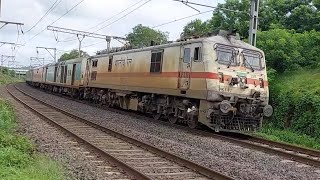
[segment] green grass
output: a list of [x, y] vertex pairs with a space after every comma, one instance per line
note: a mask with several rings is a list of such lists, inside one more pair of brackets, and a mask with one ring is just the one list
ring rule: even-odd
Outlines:
[[21, 82], [24, 80], [16, 78], [6, 74], [0, 72], [0, 85], [5, 84], [17, 82]]
[[272, 90], [276, 90], [278, 92], [289, 92], [293, 93], [293, 97], [300, 97], [306, 93], [311, 94], [319, 95], [320, 97], [320, 69], [304, 69], [297, 71], [289, 72], [279, 75], [275, 78], [275, 80], [271, 85]]
[[15, 119], [14, 110], [12, 106], [7, 102], [0, 99], [0, 179], [13, 180], [60, 180], [64, 179], [64, 170], [62, 167], [62, 165], [44, 156], [37, 153], [33, 144], [26, 137], [16, 134], [15, 130], [17, 126]]
[[320, 150], [320, 140], [309, 136], [304, 134], [300, 134], [293, 132], [289, 130], [281, 130], [270, 127], [265, 127], [255, 134], [256, 135], [260, 137], [274, 141], [287, 143], [303, 147]]

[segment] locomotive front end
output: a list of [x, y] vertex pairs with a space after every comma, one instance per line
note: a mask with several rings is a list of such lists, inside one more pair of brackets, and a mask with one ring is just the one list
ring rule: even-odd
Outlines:
[[262, 123], [263, 117], [270, 117], [274, 111], [268, 103], [269, 99], [269, 93], [265, 62], [264, 53], [260, 50], [241, 41], [235, 40], [229, 44], [213, 43], [212, 52], [209, 56], [210, 49], [207, 50], [208, 59], [212, 62], [208, 64], [208, 69], [215, 75], [213, 79], [207, 80], [207, 90], [206, 119], [209, 120], [210, 127], [218, 131], [254, 131], [260, 128]]

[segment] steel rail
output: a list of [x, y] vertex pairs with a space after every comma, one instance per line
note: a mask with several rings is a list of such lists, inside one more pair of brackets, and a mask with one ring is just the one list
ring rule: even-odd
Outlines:
[[242, 134], [246, 137], [251, 141], [255, 142], [269, 145], [275, 147], [285, 149], [287, 150], [296, 152], [309, 155], [312, 156], [319, 157], [320, 159], [320, 151], [313, 149], [302, 147], [286, 143], [282, 142], [273, 141], [269, 140], [259, 137], [251, 135], [246, 134]]
[[[249, 140], [242, 140], [238, 138], [233, 138], [223, 135], [221, 135], [206, 131], [193, 129], [193, 133], [199, 134], [207, 137], [211, 137], [225, 141], [245, 147], [253, 149], [267, 153], [276, 155], [280, 156], [302, 163], [317, 167], [320, 167], [320, 161], [316, 159], [309, 157], [299, 155], [294, 153], [300, 153], [306, 155], [313, 156], [320, 159], [319, 151], [314, 150], [300, 147], [288, 144], [276, 142], [268, 140], [262, 138], [258, 138], [252, 137], [252, 142]], [[147, 118], [153, 120], [153, 119], [136, 113], [126, 112], [133, 116], [139, 118]], [[78, 100], [67, 97], [70, 100], [71, 100], [88, 105], [99, 108], [93, 104]], [[180, 129], [182, 129], [190, 132], [190, 128], [179, 125], [174, 124], [174, 125], [170, 124], [170, 125]], [[109, 110], [118, 113], [125, 112], [122, 110], [111, 108], [106, 108]], [[167, 122], [157, 121], [156, 122], [160, 123], [169, 124]], [[293, 153], [287, 152], [284, 150], [293, 151]], [[255, 144], [260, 142], [261, 144]], [[268, 146], [265, 146], [263, 144], [268, 145]], [[244, 135], [243, 133], [239, 135]], [[274, 149], [279, 148], [281, 149]], [[267, 147], [271, 146], [273, 147]], [[55, 95], [57, 94], [52, 94]]]
[[[93, 127], [107, 133], [119, 138], [125, 141], [129, 142], [149, 151], [159, 155], [182, 166], [192, 170], [209, 178], [214, 179], [229, 180], [234, 179], [230, 177], [220, 173], [213, 170], [197, 164], [173, 154], [167, 152], [156, 147], [142, 142], [112, 130], [102, 126], [96, 123], [92, 122], [72, 113], [62, 109], [56, 106], [49, 104], [38, 98], [33, 96], [33, 95], [27, 93], [22, 90], [14, 85], [15, 88], [22, 93], [31, 98], [43, 104], [72, 118], [76, 119]], [[140, 175], [144, 175], [139, 172], [135, 172], [135, 173], [139, 173]], [[8, 92], [11, 94], [9, 90]], [[130, 168], [132, 167], [128, 167], [126, 168]]]
[[[129, 174], [137, 178], [138, 179], [147, 180], [151, 180], [151, 178], [144, 175], [137, 170], [132, 167], [129, 166], [120, 160], [107, 153], [98, 147], [82, 138], [70, 131], [53, 120], [45, 116], [45, 115], [29, 105], [24, 101], [16, 96], [9, 89], [7, 84], [6, 89], [11, 96], [26, 107], [46, 121], [53, 124], [60, 129], [69, 134], [74, 138], [84, 143], [94, 150], [96, 152], [103, 156], [103, 158], [113, 163], [117, 166], [121, 168]], [[38, 99], [33, 99], [41, 103], [43, 102], [36, 100]], [[20, 91], [20, 92], [24, 94], [22, 91]], [[28, 96], [32, 98], [34, 97]], [[28, 95], [25, 94], [27, 97]], [[51, 106], [47, 106], [50, 107], [51, 109]]]
[[[246, 147], [260, 151], [270, 154], [273, 154], [287, 158], [301, 163], [310, 165], [316, 167], [320, 167], [320, 156], [314, 156], [309, 149], [302, 148], [300, 147], [295, 150], [292, 145], [288, 146], [282, 146], [282, 143], [275, 142], [266, 140], [261, 138], [261, 142], [258, 142], [258, 138], [256, 139], [257, 141], [244, 140], [236, 138], [232, 138], [227, 136], [222, 135], [205, 133], [208, 137], [209, 136], [236, 144], [237, 144], [243, 147]], [[312, 156], [314, 157], [308, 157], [308, 155]], [[299, 153], [303, 155], [296, 154]], [[267, 145], [269, 146], [264, 146]]]

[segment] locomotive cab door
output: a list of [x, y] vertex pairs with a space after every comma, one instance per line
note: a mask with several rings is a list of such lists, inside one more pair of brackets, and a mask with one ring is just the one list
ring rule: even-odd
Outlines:
[[89, 57], [86, 62], [85, 74], [84, 79], [84, 84], [86, 87], [89, 83], [90, 75], [90, 70], [91, 60]]
[[192, 52], [191, 44], [189, 44], [187, 45], [181, 46], [180, 61], [178, 83], [179, 89], [184, 90], [188, 90], [190, 87], [190, 83], [191, 65], [191, 54], [192, 56], [191, 50]]
[[71, 83], [72, 87], [73, 86], [75, 81], [76, 68], [76, 64], [73, 64], [72, 72]]

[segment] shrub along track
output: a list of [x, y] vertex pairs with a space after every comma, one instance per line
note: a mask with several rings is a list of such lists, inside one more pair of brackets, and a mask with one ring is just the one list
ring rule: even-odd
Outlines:
[[[258, 137], [247, 134], [233, 133], [222, 133], [218, 134], [214, 133], [210, 130], [192, 130], [204, 136], [211, 137], [236, 144], [240, 145], [240, 146], [249, 148], [264, 152], [269, 154], [273, 154], [279, 156], [298, 162], [320, 168], [320, 151], [315, 150], [301, 147], [289, 144], [272, 141]], [[153, 118], [149, 118], [144, 115], [141, 115], [135, 112], [127, 111], [118, 109], [110, 108], [106, 108], [109, 110], [115, 112], [122, 113], [124, 112], [129, 115], [140, 118], [148, 118], [149, 121]], [[71, 97], [62, 96], [66, 98], [90, 105], [96, 105], [88, 102], [70, 98]], [[188, 127], [182, 127], [179, 125], [174, 124], [173, 126], [179, 126], [179, 128], [190, 130]], [[100, 107], [97, 104], [96, 107]], [[167, 122], [162, 122], [165, 123]]]
[[174, 155], [152, 146], [136, 140], [86, 120], [82, 118], [57, 107], [48, 104], [18, 89], [13, 85], [9, 85], [7, 88], [8, 92], [17, 100], [32, 110], [44, 119], [51, 122], [61, 129], [88, 145], [101, 155], [102, 158], [112, 162], [120, 168], [124, 170], [129, 174], [133, 176], [137, 179], [233, 179], [229, 177]]

